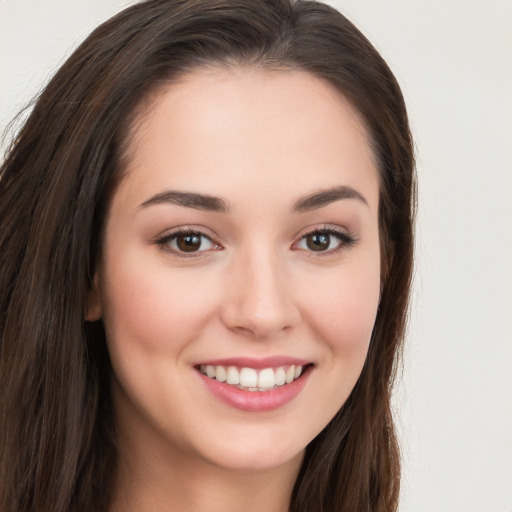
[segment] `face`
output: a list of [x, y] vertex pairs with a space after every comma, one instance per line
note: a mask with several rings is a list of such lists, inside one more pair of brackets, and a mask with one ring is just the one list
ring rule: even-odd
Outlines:
[[365, 359], [379, 301], [380, 269], [378, 218], [378, 177], [367, 137], [357, 112], [329, 84], [304, 72], [214, 69], [188, 75], [159, 93], [135, 125], [127, 157], [126, 175], [112, 199], [105, 230], [102, 257], [88, 309], [89, 319], [103, 317], [114, 372], [113, 393], [118, 429], [133, 447], [187, 460], [203, 461], [223, 468], [256, 470], [280, 466], [301, 458], [305, 446], [328, 424], [353, 389]]

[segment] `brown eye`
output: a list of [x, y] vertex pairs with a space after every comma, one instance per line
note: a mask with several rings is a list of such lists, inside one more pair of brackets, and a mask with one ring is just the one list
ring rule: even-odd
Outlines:
[[200, 250], [202, 243], [202, 236], [197, 234], [180, 234], [175, 237], [177, 247], [180, 251], [185, 252], [194, 252]]
[[325, 233], [321, 233], [315, 232], [317, 233], [312, 233], [308, 234], [305, 238], [306, 246], [309, 250], [314, 251], [323, 251], [328, 250], [331, 243], [332, 235]]
[[193, 256], [206, 251], [222, 249], [219, 245], [215, 243], [206, 235], [200, 232], [190, 231], [179, 231], [155, 241], [163, 250], [180, 256], [184, 256], [188, 255]]
[[354, 235], [334, 228], [324, 228], [304, 234], [295, 246], [298, 249], [309, 251], [311, 253], [320, 253], [333, 254], [343, 249], [354, 245], [357, 241]]

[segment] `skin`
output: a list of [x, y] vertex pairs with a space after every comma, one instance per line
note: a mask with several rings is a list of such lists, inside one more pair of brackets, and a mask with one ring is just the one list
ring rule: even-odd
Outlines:
[[[113, 196], [106, 223], [102, 255], [87, 313], [89, 319], [103, 318], [114, 371], [113, 390], [121, 461], [114, 510], [159, 512], [166, 510], [211, 511], [286, 511], [306, 445], [322, 430], [346, 400], [354, 386], [364, 363], [379, 301], [380, 271], [378, 216], [378, 176], [365, 129], [356, 110], [331, 85], [305, 72], [214, 68], [187, 75], [152, 97], [134, 125], [127, 157], [126, 175]], [[301, 393], [283, 407], [267, 412], [248, 412], [231, 407], [214, 396], [204, 384], [194, 366], [198, 361], [235, 357], [261, 358], [276, 355], [299, 357], [315, 364]], [[229, 213], [214, 212], [165, 202], [139, 206], [168, 189], [221, 197], [229, 206]], [[293, 212], [293, 205], [306, 196], [340, 186], [352, 187], [365, 199], [344, 198], [305, 212]], [[176, 239], [157, 242], [177, 228], [189, 228], [205, 234], [200, 250], [184, 256], [176, 255]], [[306, 234], [329, 227], [354, 237], [350, 245], [331, 235], [327, 250], [311, 251]]]

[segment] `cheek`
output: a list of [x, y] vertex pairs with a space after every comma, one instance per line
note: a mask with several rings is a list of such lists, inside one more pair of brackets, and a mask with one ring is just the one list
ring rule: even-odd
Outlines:
[[380, 279], [379, 264], [377, 260], [373, 265], [363, 265], [359, 268], [352, 266], [326, 276], [324, 283], [319, 282], [317, 274], [314, 289], [311, 282], [308, 288], [312, 290], [316, 290], [316, 294], [311, 294], [308, 299], [304, 298], [302, 303], [310, 305], [306, 309], [309, 320], [322, 343], [327, 345], [332, 362], [343, 366], [347, 369], [354, 368], [358, 371], [362, 368], [368, 347], [376, 316], [378, 305], [380, 289]]
[[[319, 282], [318, 273], [315, 280], [309, 283], [310, 289], [316, 292], [303, 299], [304, 309], [307, 314], [307, 323], [313, 338], [319, 348], [318, 370], [312, 375], [317, 377], [319, 383], [311, 400], [309, 421], [312, 435], [317, 435], [319, 428], [325, 427], [347, 400], [355, 385], [364, 366], [378, 307], [380, 280], [379, 264], [378, 259], [367, 266], [349, 265], [325, 276]], [[317, 287], [310, 288], [314, 281]]]
[[197, 335], [208, 318], [208, 313], [214, 309], [215, 294], [208, 292], [210, 288], [204, 279], [187, 272], [179, 271], [173, 272], [159, 264], [150, 264], [138, 265], [128, 259], [127, 261], [118, 261], [116, 267], [107, 269], [105, 273], [109, 278], [103, 284], [104, 293], [102, 298], [107, 336], [110, 345], [120, 345], [144, 352], [175, 351]]
[[188, 379], [186, 353], [187, 347], [199, 338], [215, 307], [214, 301], [215, 295], [207, 292], [211, 286], [203, 286], [187, 272], [173, 271], [159, 262], [153, 264], [150, 258], [144, 265], [136, 264], [141, 258], [124, 256], [115, 260], [115, 264], [105, 268], [102, 291], [103, 315], [109, 352], [118, 387], [144, 418], [159, 418], [158, 411], [166, 407], [173, 410], [186, 409], [186, 404], [180, 404], [181, 394], [168, 394], [169, 389], [175, 389]]

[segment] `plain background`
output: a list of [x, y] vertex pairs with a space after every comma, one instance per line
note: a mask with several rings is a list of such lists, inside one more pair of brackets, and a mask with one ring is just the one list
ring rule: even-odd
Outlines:
[[[418, 151], [419, 199], [417, 261], [410, 327], [402, 377], [395, 399], [402, 444], [404, 473], [400, 512], [512, 512], [512, 86], [512, 2], [508, 0], [435, 0], [431, 1], [391, 0], [341, 0], [329, 2], [349, 17], [372, 40], [396, 74], [407, 101]], [[0, 0], [0, 131], [35, 94], [74, 48], [96, 25], [129, 3], [125, 0]]]

